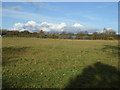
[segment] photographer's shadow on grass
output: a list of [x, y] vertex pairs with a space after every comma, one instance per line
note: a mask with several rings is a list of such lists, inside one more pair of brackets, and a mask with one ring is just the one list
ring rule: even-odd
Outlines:
[[77, 77], [70, 78], [70, 80], [68, 84], [65, 89], [70, 88], [120, 88], [120, 71], [118, 71], [118, 69], [112, 66], [106, 64], [100, 63], [102, 62], [98, 62], [94, 64], [87, 67], [83, 69], [83, 72], [79, 75], [75, 76]]

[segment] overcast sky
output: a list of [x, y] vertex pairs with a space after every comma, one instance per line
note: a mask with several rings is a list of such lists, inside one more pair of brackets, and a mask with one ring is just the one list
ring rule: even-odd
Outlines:
[[118, 3], [116, 2], [48, 2], [50, 3], [44, 2], [45, 3], [41, 2], [37, 3], [23, 2], [3, 2], [2, 14], [3, 23], [2, 26], [3, 29], [8, 29], [17, 30], [15, 29], [22, 31], [26, 29], [28, 29], [33, 32], [42, 29], [46, 31], [63, 31], [65, 30], [71, 32], [78, 32], [82, 30], [86, 30], [91, 33], [95, 31], [96, 31], [100, 32], [104, 27], [109, 28], [111, 28], [117, 31], [118, 29]]

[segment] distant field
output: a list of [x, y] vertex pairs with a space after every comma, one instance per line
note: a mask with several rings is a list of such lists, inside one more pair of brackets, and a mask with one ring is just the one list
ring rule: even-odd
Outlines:
[[29, 38], [11, 37], [7, 37], [2, 39], [3, 44], [2, 49], [3, 50], [2, 54], [3, 78], [3, 88], [7, 87], [11, 87], [34, 88], [60, 88], [81, 87], [120, 87], [118, 83], [120, 78], [119, 78], [117, 69], [118, 67], [118, 41], [116, 40], [110, 41], [112, 40], [73, 40], [51, 39]]

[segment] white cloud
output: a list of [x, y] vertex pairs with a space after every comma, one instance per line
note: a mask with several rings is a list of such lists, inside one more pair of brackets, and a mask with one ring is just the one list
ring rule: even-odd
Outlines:
[[82, 16], [86, 19], [88, 19], [93, 21], [97, 20], [95, 21], [99, 21], [103, 20], [103, 18], [92, 15], [86, 15]]
[[17, 30], [21, 31], [28, 30], [32, 32], [37, 31], [43, 30], [46, 31], [62, 31], [64, 27], [68, 26], [64, 23], [56, 24], [45, 22], [41, 22], [43, 23], [39, 24], [33, 21], [28, 21], [28, 22], [24, 24], [22, 23], [16, 23], [11, 30]]
[[18, 23], [14, 24], [13, 28], [9, 30], [17, 30], [22, 31], [27, 30], [31, 32], [37, 32], [41, 30], [48, 32], [59, 32], [64, 31], [68, 32], [77, 33], [81, 31], [85, 31], [85, 30], [89, 32], [90, 33], [92, 33], [96, 31], [98, 32], [102, 30], [101, 29], [95, 28], [86, 27], [78, 23], [76, 23], [70, 26], [71, 25], [67, 25], [67, 24], [62, 22], [62, 23], [55, 24], [53, 23], [44, 22], [40, 23], [37, 23], [33, 21], [29, 21], [26, 23]]
[[8, 6], [4, 4], [2, 5], [2, 9], [4, 9], [14, 10], [18, 11], [16, 10], [20, 10], [24, 7], [16, 5], [14, 6]]
[[113, 28], [106, 28], [106, 30], [111, 30]]
[[32, 2], [25, 2], [25, 4], [27, 4], [32, 5], [35, 9], [36, 11], [40, 11], [41, 12], [45, 10], [56, 11], [56, 7], [54, 6], [49, 5], [48, 3], [44, 3]]
[[[64, 18], [60, 18], [56, 17], [44, 16], [41, 14], [32, 13], [28, 12], [21, 12], [23, 11], [9, 9], [3, 8], [2, 16], [4, 16], [13, 18], [17, 19], [15, 18], [20, 19], [31, 21], [29, 20], [38, 21], [44, 22], [44, 21], [57, 23], [58, 22], [67, 22], [74, 23], [77, 21], [75, 20], [68, 19]], [[4, 18], [3, 19], [4, 21]]]
[[23, 8], [20, 6], [12, 6], [14, 7], [9, 7], [14, 10], [19, 10]]
[[77, 23], [72, 26], [74, 27], [83, 27], [83, 25]]

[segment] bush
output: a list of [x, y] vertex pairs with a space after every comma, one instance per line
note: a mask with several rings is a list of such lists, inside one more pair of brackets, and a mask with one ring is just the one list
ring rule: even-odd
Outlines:
[[108, 37], [108, 40], [115, 40], [115, 38], [113, 37]]

